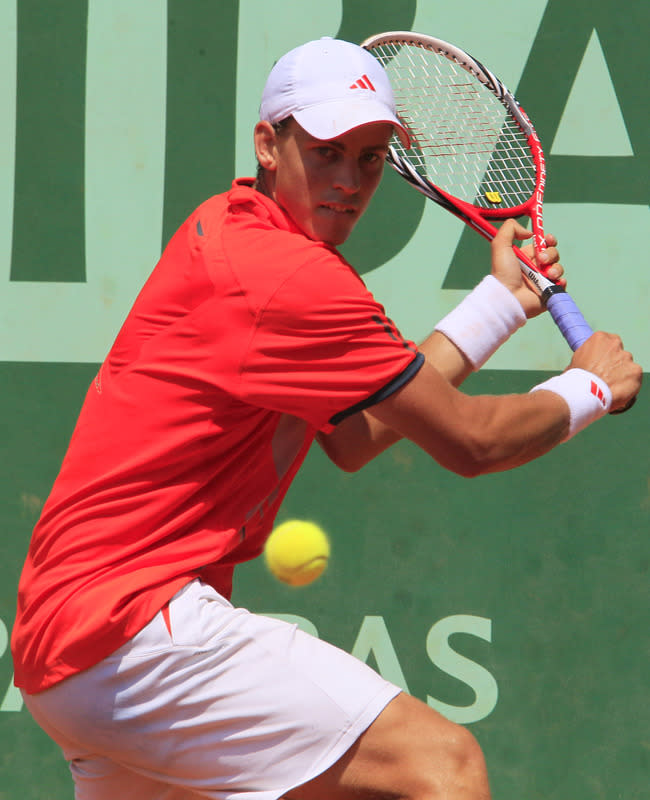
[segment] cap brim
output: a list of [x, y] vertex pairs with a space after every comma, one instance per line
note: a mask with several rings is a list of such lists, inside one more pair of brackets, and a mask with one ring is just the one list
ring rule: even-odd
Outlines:
[[333, 139], [351, 130], [372, 123], [383, 122], [393, 125], [395, 132], [403, 146], [408, 149], [410, 145], [410, 137], [406, 128], [396, 115], [392, 113], [386, 105], [377, 101], [366, 99], [362, 101], [333, 101], [309, 107], [293, 113], [293, 116], [301, 127], [313, 137], [324, 140]]

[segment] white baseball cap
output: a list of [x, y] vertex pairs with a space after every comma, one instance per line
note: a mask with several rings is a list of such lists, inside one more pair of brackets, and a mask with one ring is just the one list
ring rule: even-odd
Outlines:
[[301, 127], [316, 139], [329, 140], [362, 125], [373, 122], [386, 122], [392, 124], [404, 147], [410, 147], [409, 133], [397, 116], [392, 89], [386, 72], [377, 59], [358, 45], [324, 36], [295, 48], [279, 59], [269, 74], [262, 96], [259, 119], [274, 123], [293, 115]]

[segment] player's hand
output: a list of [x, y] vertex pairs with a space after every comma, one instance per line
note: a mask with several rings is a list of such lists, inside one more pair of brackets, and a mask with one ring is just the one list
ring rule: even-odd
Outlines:
[[612, 393], [612, 400], [611, 411], [621, 410], [633, 402], [641, 387], [643, 372], [642, 368], [634, 362], [632, 355], [624, 349], [621, 339], [618, 335], [597, 331], [573, 354], [570, 366], [585, 369], [601, 377], [608, 385]]
[[[532, 238], [532, 233], [512, 218], [505, 221], [492, 242], [492, 274], [508, 288], [520, 302], [528, 318], [534, 317], [544, 311], [545, 307], [536, 291], [526, 282], [512, 247], [517, 241]], [[564, 270], [559, 261], [559, 253], [557, 249], [557, 239], [549, 233], [546, 237], [548, 247], [537, 259], [532, 244], [524, 245], [521, 249], [533, 262], [546, 269], [549, 279], [556, 281], [564, 288], [566, 281], [563, 277]]]

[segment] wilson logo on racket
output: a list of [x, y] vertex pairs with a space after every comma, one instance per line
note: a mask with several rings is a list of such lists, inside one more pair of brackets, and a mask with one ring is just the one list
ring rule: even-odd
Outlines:
[[603, 407], [606, 407], [606, 400], [603, 392], [601, 388], [592, 380], [591, 382], [591, 386], [590, 390], [593, 395], [598, 399]]
[[370, 90], [376, 93], [376, 89], [366, 74], [364, 74], [349, 87], [351, 89], [363, 89]]

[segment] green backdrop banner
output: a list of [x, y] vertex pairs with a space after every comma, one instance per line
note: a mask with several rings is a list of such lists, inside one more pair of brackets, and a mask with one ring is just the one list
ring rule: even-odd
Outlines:
[[[259, 0], [63, 0], [55, 6], [34, 0], [1, 0], [0, 13], [0, 407], [2, 413], [0, 611], [0, 800], [62, 800], [71, 796], [71, 780], [57, 749], [32, 721], [13, 685], [8, 639], [15, 611], [16, 584], [32, 529], [60, 464], [83, 396], [137, 292], [175, 228], [198, 203], [254, 169], [251, 133], [265, 76], [278, 55], [307, 39], [330, 34], [356, 41], [381, 30], [414, 29], [457, 43], [493, 69], [513, 89], [537, 125], [548, 159], [546, 227], [558, 236], [571, 290], [594, 326], [618, 332], [645, 369], [650, 362], [650, 272], [647, 268], [650, 160], [647, 35], [650, 6], [641, 0], [621, 5], [610, 0], [455, 1], [377, 0], [370, 15], [364, 0], [277, 0], [272, 5]], [[341, 474], [318, 450], [310, 454], [278, 518], [302, 517], [321, 523], [332, 539], [332, 563], [313, 586], [293, 590], [272, 579], [261, 560], [238, 569], [234, 600], [256, 611], [286, 617], [373, 665], [387, 677], [451, 718], [471, 726], [487, 755], [495, 797], [646, 799], [650, 780], [649, 658], [650, 402], [643, 392], [631, 413], [606, 419], [537, 462], [510, 473], [468, 480], [447, 473], [409, 443], [398, 444], [356, 475]], [[419, 340], [489, 268], [487, 245], [388, 173], [371, 210], [344, 250], [406, 336]], [[523, 392], [569, 362], [566, 345], [547, 318], [531, 322], [466, 385], [469, 392]]]

